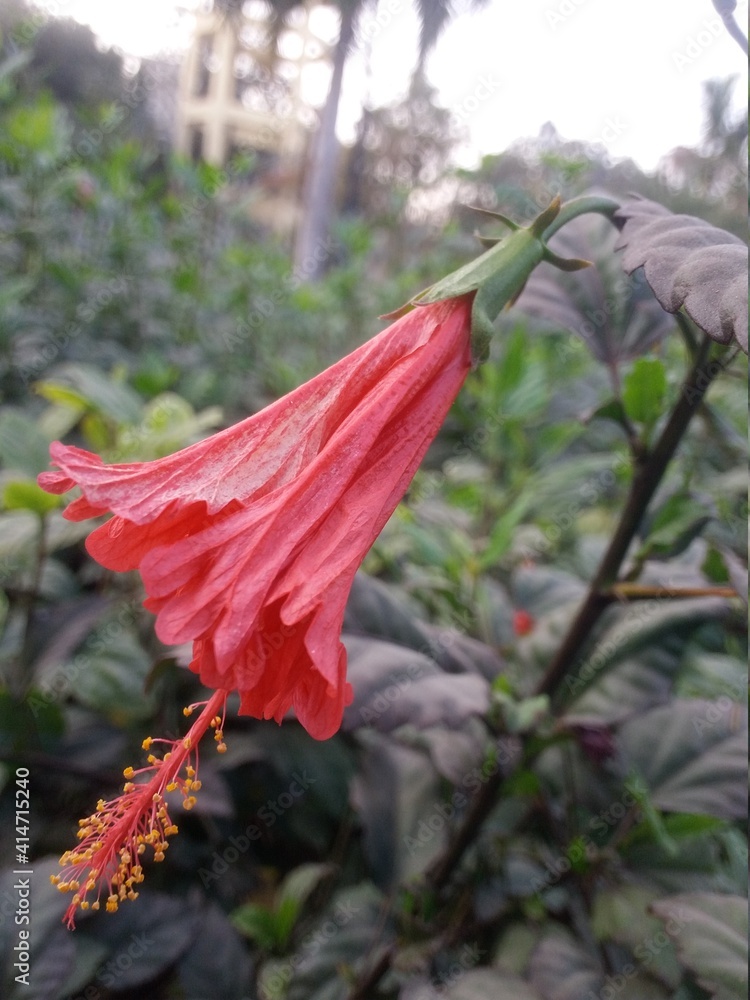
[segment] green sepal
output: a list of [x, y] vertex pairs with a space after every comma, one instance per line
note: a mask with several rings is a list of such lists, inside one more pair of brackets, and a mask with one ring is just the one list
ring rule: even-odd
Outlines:
[[500, 221], [512, 231], [516, 231], [521, 227], [516, 223], [503, 214], [482, 207], [470, 205], [465, 206], [472, 211], [474, 211]]
[[581, 199], [563, 206], [557, 195], [547, 208], [536, 217], [528, 227], [521, 227], [503, 215], [484, 209], [477, 210], [501, 221], [512, 231], [502, 240], [482, 239], [483, 243], [491, 245], [481, 255], [421, 292], [400, 308], [380, 318], [392, 320], [398, 319], [414, 307], [422, 306], [476, 292], [472, 305], [471, 324], [471, 344], [472, 366], [476, 367], [487, 359], [495, 320], [503, 308], [512, 305], [521, 293], [529, 276], [541, 261], [546, 261], [564, 271], [574, 271], [590, 265], [586, 260], [561, 258], [547, 247], [545, 240], [560, 227], [555, 223], [561, 213], [567, 221], [585, 211], [600, 211], [611, 216], [615, 203], [608, 199]]

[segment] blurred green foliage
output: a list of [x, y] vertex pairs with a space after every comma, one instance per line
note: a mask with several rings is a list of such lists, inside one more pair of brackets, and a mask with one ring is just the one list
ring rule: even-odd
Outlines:
[[[152, 866], [142, 898], [111, 916], [89, 913], [73, 936], [59, 924], [68, 901], [46, 883], [80, 816], [121, 785], [123, 768], [140, 760], [142, 737], [180, 732], [182, 705], [201, 698], [183, 650], [164, 650], [155, 639], [135, 576], [113, 576], [87, 558], [81, 544], [89, 526], [64, 521], [59, 500], [39, 490], [34, 477], [47, 466], [49, 442], [64, 435], [112, 461], [140, 461], [167, 454], [279, 396], [377, 331], [374, 319], [467, 256], [468, 234], [453, 226], [437, 247], [430, 231], [417, 232], [395, 273], [385, 265], [367, 221], [343, 220], [334, 233], [326, 278], [312, 286], [293, 273], [286, 250], [249, 220], [253, 189], [232, 182], [235, 170], [167, 160], [109, 127], [111, 107], [82, 127], [49, 93], [24, 91], [8, 62], [0, 67], [0, 635], [0, 823], [13, 825], [14, 767], [30, 768], [34, 906], [33, 991], [13, 981], [11, 921], [0, 920], [2, 996], [58, 999], [103, 997], [342, 1000], [386, 951], [388, 969], [368, 997], [531, 998], [602, 996], [680, 1000], [739, 996], [743, 982], [739, 897], [746, 893], [743, 769], [746, 620], [739, 600], [710, 596], [713, 586], [742, 588], [746, 556], [745, 375], [736, 361], [712, 389], [639, 531], [627, 576], [658, 594], [689, 586], [707, 596], [613, 604], [594, 630], [582, 665], [555, 706], [534, 693], [617, 523], [638, 453], [660, 430], [678, 395], [690, 348], [670, 326], [650, 325], [647, 343], [628, 330], [644, 317], [643, 289], [627, 283], [578, 301], [589, 327], [541, 326], [518, 311], [507, 318], [488, 364], [472, 375], [407, 496], [370, 553], [352, 592], [344, 630], [355, 697], [340, 735], [316, 744], [291, 720], [280, 727], [228, 714], [226, 756], [201, 759], [203, 790], [162, 865]], [[431, 886], [427, 874], [466, 817], [473, 796], [501, 777], [497, 796], [448, 886]], [[465, 183], [531, 203], [538, 194], [512, 187], [487, 164]], [[594, 233], [588, 249], [604, 277], [612, 267], [612, 249]], [[547, 180], [578, 183], [584, 170], [555, 159]], [[2, 838], [2, 894], [12, 891], [12, 837]], [[727, 949], [721, 971], [704, 942], [715, 938]]]

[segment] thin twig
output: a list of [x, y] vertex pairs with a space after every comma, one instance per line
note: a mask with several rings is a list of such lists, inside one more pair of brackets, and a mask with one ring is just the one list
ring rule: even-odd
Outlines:
[[661, 599], [665, 600], [704, 597], [733, 598], [738, 596], [736, 588], [726, 586], [686, 587], [668, 587], [643, 585], [628, 582], [615, 584], [608, 593], [614, 600], [627, 601]]
[[538, 685], [535, 693], [554, 696], [575, 665], [583, 647], [591, 636], [593, 627], [612, 601], [611, 591], [644, 515], [691, 420], [699, 408], [708, 385], [724, 369], [720, 362], [709, 363], [713, 342], [705, 335], [691, 369], [683, 385], [681, 395], [656, 444], [636, 469], [622, 516], [585, 598], [550, 666]]

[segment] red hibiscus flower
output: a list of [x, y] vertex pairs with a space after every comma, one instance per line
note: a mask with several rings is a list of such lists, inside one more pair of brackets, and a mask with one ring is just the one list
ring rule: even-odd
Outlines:
[[111, 512], [114, 516], [88, 536], [87, 549], [103, 566], [116, 571], [139, 569], [160, 640], [168, 644], [193, 642], [191, 668], [214, 693], [206, 702], [188, 707], [187, 716], [202, 708], [185, 737], [173, 741], [146, 739], [142, 747], [165, 746], [140, 769], [125, 768], [123, 793], [111, 801], [100, 800], [93, 814], [79, 823], [79, 846], [61, 857], [62, 872], [52, 882], [74, 895], [64, 918], [72, 928], [77, 909], [97, 909], [106, 886], [106, 910], [115, 911], [123, 900], [137, 898], [145, 858], [160, 862], [177, 827], [170, 818], [168, 794], [178, 793], [189, 810], [199, 788], [197, 743], [210, 728], [221, 753], [226, 694], [238, 691], [241, 713], [280, 721], [291, 708], [312, 737], [324, 739], [336, 732], [352, 695], [340, 635], [346, 600], [357, 568], [407, 488], [473, 363], [483, 357], [495, 314], [518, 294], [530, 272], [544, 258], [568, 270], [584, 262], [563, 262], [547, 249], [542, 238], [561, 208], [558, 198], [525, 230], [508, 221], [512, 235], [411, 301], [417, 306], [351, 355], [253, 417], [167, 458], [145, 463], [107, 465], [90, 452], [55, 442], [50, 453], [58, 470], [41, 474], [39, 484], [56, 495], [78, 486], [83, 494], [64, 511], [69, 520], [82, 520]]
[[469, 329], [472, 293], [413, 310], [339, 363], [249, 419], [171, 456], [146, 463], [106, 465], [93, 453], [55, 442], [50, 453], [60, 472], [42, 473], [38, 482], [48, 492], [63, 493], [78, 485], [84, 494], [68, 506], [64, 516], [76, 521], [110, 512], [116, 515], [88, 536], [87, 551], [104, 566], [117, 571], [140, 569], [147, 596], [145, 606], [157, 614], [156, 633], [165, 644], [194, 643], [191, 667], [209, 688], [240, 692], [242, 714], [280, 721], [291, 707], [310, 735], [323, 740], [336, 731], [352, 694], [345, 678], [346, 656], [339, 638], [346, 600], [357, 568], [404, 493], [470, 369]]
[[[80, 822], [78, 847], [62, 856], [63, 873], [53, 879], [61, 890], [75, 893], [65, 918], [72, 928], [77, 907], [88, 909], [87, 894], [107, 889], [106, 909], [115, 911], [122, 900], [135, 898], [143, 877], [142, 856], [149, 846], [159, 862], [177, 828], [169, 816], [166, 793], [180, 791], [184, 807], [191, 808], [197, 788], [197, 743], [210, 726], [222, 752], [223, 705], [230, 690], [240, 694], [240, 713], [280, 721], [291, 707], [311, 736], [323, 740], [336, 732], [352, 695], [346, 679], [346, 652], [339, 639], [346, 601], [360, 563], [407, 488], [471, 367], [470, 332], [473, 292], [415, 309], [334, 366], [249, 419], [164, 459], [143, 463], [105, 465], [98, 456], [75, 447], [53, 443], [50, 455], [60, 471], [42, 473], [39, 484], [57, 495], [79, 486], [83, 494], [64, 511], [68, 519], [81, 520], [111, 512], [115, 515], [87, 537], [88, 553], [113, 571], [139, 569], [160, 640], [168, 644], [193, 641], [192, 669], [214, 693], [187, 734], [139, 770], [126, 769], [123, 793]], [[147, 738], [144, 748], [168, 742]]]

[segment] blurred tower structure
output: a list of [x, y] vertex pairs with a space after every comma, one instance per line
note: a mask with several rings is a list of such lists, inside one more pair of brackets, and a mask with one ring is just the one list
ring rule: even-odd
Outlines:
[[280, 32], [275, 52], [270, 35], [270, 7], [262, 0], [248, 0], [235, 20], [210, 9], [197, 14], [194, 40], [182, 65], [178, 94], [175, 144], [178, 152], [222, 167], [241, 149], [256, 153], [256, 179], [264, 188], [264, 204], [257, 205], [259, 218], [282, 232], [290, 232], [295, 225], [303, 168], [316, 115], [304, 98], [304, 92], [312, 83], [318, 90], [330, 73], [330, 48], [320, 27], [321, 4], [312, 1], [293, 10], [288, 26]]

